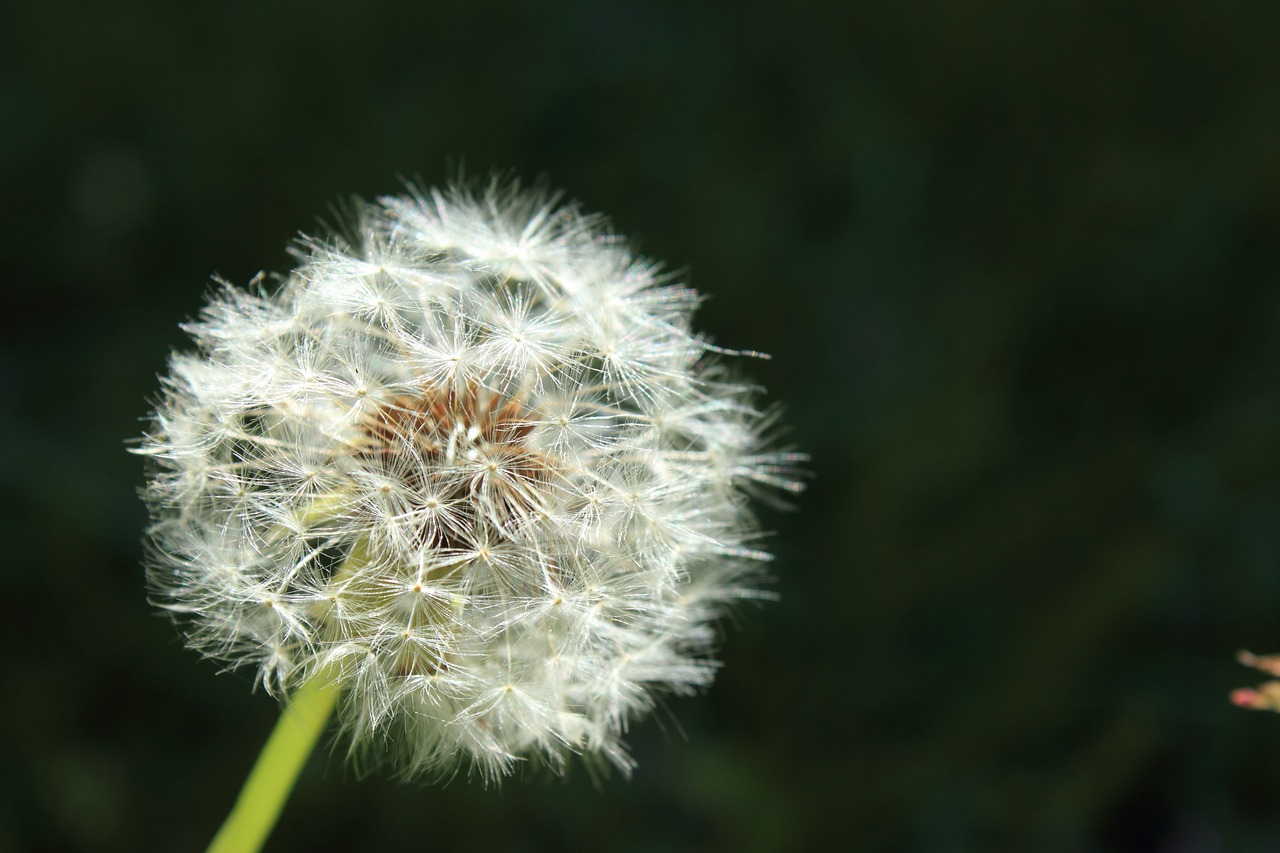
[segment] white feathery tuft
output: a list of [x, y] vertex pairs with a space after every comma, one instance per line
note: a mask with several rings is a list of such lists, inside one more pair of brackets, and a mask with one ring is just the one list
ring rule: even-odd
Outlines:
[[666, 278], [605, 229], [605, 222], [551, 196], [493, 183], [483, 190], [416, 191], [361, 206], [355, 228], [359, 243], [306, 239], [299, 265], [273, 294], [222, 286], [189, 331], [197, 353], [175, 355], [140, 453], [152, 460], [145, 496], [151, 510], [149, 579], [157, 602], [175, 614], [194, 647], [232, 667], [254, 667], [267, 691], [284, 696], [323, 669], [343, 688], [338, 718], [362, 757], [391, 762], [408, 775], [448, 771], [462, 761], [491, 779], [532, 758], [559, 768], [571, 753], [599, 753], [627, 773], [633, 765], [621, 738], [631, 720], [651, 710], [658, 692], [688, 693], [708, 685], [714, 674], [712, 624], [733, 601], [751, 596], [765, 553], [747, 495], [800, 491], [802, 456], [768, 448], [775, 416], [754, 408], [752, 389], [726, 379], [721, 351], [690, 330], [699, 294]]

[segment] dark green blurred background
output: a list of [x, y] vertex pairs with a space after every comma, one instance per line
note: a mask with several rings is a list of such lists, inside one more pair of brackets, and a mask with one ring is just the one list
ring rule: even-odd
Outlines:
[[1226, 692], [1255, 679], [1232, 661], [1235, 649], [1280, 650], [1280, 4], [1197, 0], [703, 5], [686, 3], [467, 4], [24, 2], [0, 10], [0, 172], [6, 223], [0, 235], [3, 614], [0, 850], [195, 850], [209, 840], [276, 717], [274, 702], [184, 649], [174, 629], [143, 600], [141, 464], [124, 453], [183, 320], [199, 310], [211, 272], [243, 283], [259, 270], [288, 270], [287, 242], [347, 195], [396, 191], [401, 175], [432, 183], [498, 168], [561, 186], [712, 295], [699, 320], [719, 343], [774, 353], [750, 368], [788, 408], [796, 445], [812, 453], [816, 477], [796, 514], [769, 513], [781, 600], [726, 625], [723, 675], [706, 698], [673, 701], [630, 738], [641, 766], [633, 782], [519, 778], [496, 790], [355, 779], [337, 758], [313, 761], [273, 839], [270, 850], [606, 850], [1199, 851], [1280, 850], [1280, 718], [1232, 709]]

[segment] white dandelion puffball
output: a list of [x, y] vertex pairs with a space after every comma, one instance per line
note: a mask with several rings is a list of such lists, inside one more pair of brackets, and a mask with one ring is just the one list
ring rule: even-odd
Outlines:
[[175, 355], [140, 452], [152, 459], [145, 497], [151, 510], [149, 580], [155, 601], [175, 614], [193, 647], [231, 667], [253, 666], [269, 692], [283, 696], [321, 672], [342, 690], [337, 716], [357, 752], [414, 774], [467, 766], [491, 779], [532, 758], [560, 768], [570, 753], [600, 753], [626, 772], [632, 765], [621, 739], [630, 720], [650, 710], [661, 692], [692, 693], [713, 678], [714, 623], [732, 601], [750, 596], [765, 554], [747, 498], [754, 491], [798, 491], [797, 455], [767, 448], [772, 418], [754, 407], [752, 387], [732, 381], [723, 366], [727, 354], [690, 330], [699, 294], [664, 275], [607, 231], [604, 221], [550, 195], [493, 183], [484, 188], [421, 192], [359, 204], [349, 239], [303, 240], [299, 266], [273, 291], [222, 286], [189, 331], [197, 351]]

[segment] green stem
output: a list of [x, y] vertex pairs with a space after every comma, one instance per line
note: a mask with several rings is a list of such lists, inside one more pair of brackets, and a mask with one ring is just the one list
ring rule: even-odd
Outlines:
[[249, 853], [260, 850], [272, 830], [295, 783], [330, 715], [340, 691], [334, 686], [331, 673], [321, 672], [305, 683], [286, 705], [276, 726], [264, 747], [229, 815], [208, 849], [208, 853]]

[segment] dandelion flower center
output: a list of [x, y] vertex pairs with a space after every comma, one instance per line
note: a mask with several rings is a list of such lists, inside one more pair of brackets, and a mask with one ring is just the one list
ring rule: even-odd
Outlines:
[[419, 523], [419, 542], [441, 548], [460, 548], [478, 534], [512, 538], [512, 526], [543, 511], [556, 470], [554, 457], [530, 447], [526, 440], [535, 425], [524, 401], [498, 395], [474, 384], [460, 391], [429, 387], [415, 395], [399, 395], [364, 417], [358, 459], [388, 480], [380, 488], [383, 493], [402, 493], [412, 518]]

